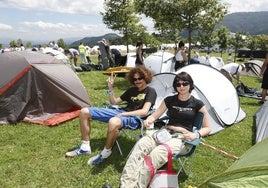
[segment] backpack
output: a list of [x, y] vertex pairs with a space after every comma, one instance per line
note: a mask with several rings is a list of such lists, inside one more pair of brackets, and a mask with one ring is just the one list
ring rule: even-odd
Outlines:
[[257, 89], [251, 88], [247, 86], [242, 83], [240, 83], [236, 88], [236, 90], [238, 94], [239, 95], [250, 94], [254, 95], [252, 94], [256, 93]]
[[81, 67], [83, 71], [91, 71], [91, 65], [89, 64], [81, 64], [80, 67]]

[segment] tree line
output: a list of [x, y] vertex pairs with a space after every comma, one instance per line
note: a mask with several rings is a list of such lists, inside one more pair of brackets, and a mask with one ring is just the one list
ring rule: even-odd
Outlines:
[[[242, 32], [231, 34], [228, 28], [223, 26], [217, 29], [216, 27], [223, 19], [228, 12], [229, 4], [223, 3], [216, 0], [132, 0], [104, 0], [104, 12], [100, 12], [103, 17], [103, 23], [107, 25], [107, 27], [113, 30], [118, 31], [122, 34], [125, 45], [131, 44], [135, 44], [135, 41], [143, 41], [148, 46], [153, 46], [162, 43], [172, 43], [177, 44], [179, 40], [189, 43], [189, 55], [191, 51], [192, 45], [197, 46], [206, 46], [209, 50], [214, 44], [218, 44], [223, 52], [231, 48], [236, 51], [240, 48], [245, 46], [253, 50], [259, 49], [264, 50], [268, 49], [268, 35], [262, 35], [252, 36], [245, 32]], [[153, 20], [155, 32], [149, 34], [146, 27], [141, 22], [142, 15], [150, 18]], [[181, 33], [186, 31], [188, 37], [185, 39], [181, 38]]]

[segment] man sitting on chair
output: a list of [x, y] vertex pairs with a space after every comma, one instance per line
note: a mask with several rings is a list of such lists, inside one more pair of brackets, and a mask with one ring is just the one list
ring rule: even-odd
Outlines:
[[121, 109], [98, 108], [96, 107], [86, 107], [81, 109], [79, 117], [81, 135], [82, 137], [82, 143], [79, 148], [72, 151], [66, 153], [66, 157], [74, 157], [83, 154], [91, 154], [90, 139], [91, 125], [89, 120], [97, 120], [108, 123], [108, 129], [106, 142], [103, 151], [99, 154], [89, 159], [88, 164], [93, 165], [101, 163], [102, 161], [110, 156], [112, 152], [112, 148], [119, 134], [120, 129], [130, 128], [134, 129], [139, 127], [140, 122], [133, 116], [146, 116], [154, 104], [156, 99], [156, 91], [152, 88], [146, 85], [152, 81], [152, 72], [148, 69], [143, 66], [135, 68], [131, 69], [131, 70], [127, 76], [128, 81], [135, 86], [128, 89], [119, 97], [115, 97], [113, 88], [115, 77], [112, 72], [112, 75], [107, 79], [109, 91], [108, 92], [110, 103], [114, 105], [120, 103], [124, 101], [127, 102], [127, 106]]
[[[211, 129], [207, 111], [204, 103], [200, 100], [192, 96], [191, 93], [194, 87], [193, 81], [190, 75], [185, 72], [177, 74], [173, 82], [173, 87], [177, 94], [166, 97], [157, 110], [144, 121], [144, 126], [147, 127], [164, 114], [166, 110], [168, 110], [169, 116], [169, 121], [166, 128], [170, 135], [169, 139], [164, 143], [170, 147], [173, 154], [182, 153], [187, 152], [188, 147], [183, 144], [183, 140], [190, 141], [203, 137], [209, 134]], [[145, 158], [150, 159], [154, 169], [158, 169], [164, 165], [168, 160], [168, 152], [164, 146], [158, 143], [154, 132], [153, 134], [149, 134], [141, 138], [136, 144], [131, 154], [126, 163], [122, 173], [120, 188], [137, 187], [148, 187], [151, 175], [150, 169], [147, 165]], [[193, 128], [193, 124], [195, 117], [198, 112], [202, 112], [204, 116], [202, 127], [197, 133], [192, 132]]]

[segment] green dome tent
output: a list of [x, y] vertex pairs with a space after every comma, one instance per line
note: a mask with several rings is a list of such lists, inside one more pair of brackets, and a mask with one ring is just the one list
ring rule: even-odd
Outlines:
[[239, 187], [248, 188], [257, 188], [255, 187], [261, 188], [268, 187], [268, 151], [267, 153], [268, 145], [268, 137], [266, 139], [251, 147], [241, 158], [228, 168], [225, 172], [214, 177], [208, 180], [198, 187], [205, 188], [207, 187], [212, 188], [234, 188], [232, 187], [241, 188]]

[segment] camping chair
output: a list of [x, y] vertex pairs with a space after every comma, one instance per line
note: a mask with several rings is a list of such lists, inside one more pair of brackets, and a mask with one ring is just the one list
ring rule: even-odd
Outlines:
[[[138, 127], [137, 127], [133, 129], [130, 125], [129, 128], [123, 129], [120, 130], [120, 134], [124, 134], [125, 136], [129, 138], [137, 141], [138, 140], [142, 137], [144, 136], [144, 132], [143, 121], [145, 119], [151, 114], [153, 113], [154, 109], [151, 109], [146, 116], [142, 117], [138, 116], [131, 116], [133, 117], [139, 122], [140, 122]], [[119, 142], [117, 138], [116, 143], [117, 147], [121, 156], [124, 156]], [[108, 108], [119, 108], [118, 105], [112, 105], [109, 103], [104, 103], [105, 107]], [[127, 156], [131, 153], [132, 149], [131, 150]], [[136, 130], [140, 130], [138, 132], [138, 134]], [[131, 134], [128, 134], [129, 133]]]
[[[173, 155], [173, 159], [177, 159], [178, 162], [180, 166], [180, 168], [178, 171], [178, 175], [179, 175], [181, 171], [185, 171], [184, 172], [188, 177], [191, 171], [192, 164], [195, 151], [197, 146], [198, 146], [201, 139], [202, 138], [196, 138], [196, 139], [190, 142], [188, 141], [182, 141], [185, 143], [183, 144], [190, 147], [188, 148], [190, 148], [188, 152], [184, 154], [179, 154], [181, 153], [175, 154]], [[204, 114], [202, 112], [198, 112], [195, 118], [193, 125], [193, 132], [198, 132], [201, 128], [202, 127]], [[187, 172], [185, 165], [189, 158], [190, 159], [191, 159], [192, 157], [192, 159], [189, 165], [189, 169]]]
[[[185, 165], [186, 167], [186, 163], [189, 159], [193, 158], [195, 151], [196, 147], [198, 146], [201, 139], [202, 138], [196, 138], [196, 139], [190, 142], [191, 141], [183, 141], [183, 144], [188, 146], [189, 148], [188, 152], [183, 154], [177, 153], [179, 154], [173, 154], [173, 159], [178, 161], [180, 167], [178, 171], [178, 175], [183, 171], [188, 177], [191, 171], [191, 168], [193, 160], [192, 159], [189, 165], [189, 169], [187, 172]], [[203, 121], [204, 114], [202, 112], [198, 112], [195, 118], [193, 125], [193, 132], [196, 132], [201, 129]], [[165, 123], [165, 127], [168, 121], [168, 115], [165, 116], [157, 120], [156, 123], [163, 122]]]

